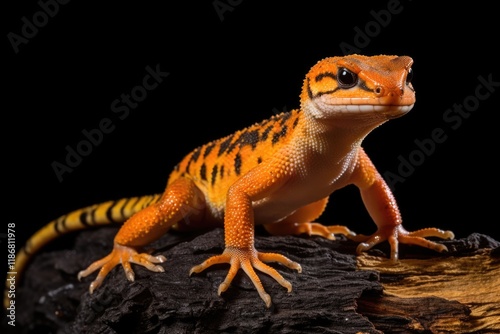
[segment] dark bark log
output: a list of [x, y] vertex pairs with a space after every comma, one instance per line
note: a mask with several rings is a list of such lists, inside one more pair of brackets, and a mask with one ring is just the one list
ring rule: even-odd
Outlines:
[[[16, 328], [23, 333], [295, 333], [414, 333], [474, 331], [493, 332], [500, 329], [500, 302], [497, 289], [500, 285], [499, 242], [482, 235], [472, 235], [465, 239], [445, 241], [451, 251], [446, 254], [439, 254], [416, 247], [401, 247], [401, 263], [393, 266], [384, 258], [386, 249], [381, 247], [358, 258], [354, 256], [356, 244], [342, 238], [334, 242], [315, 237], [271, 237], [260, 233], [255, 240], [258, 251], [281, 253], [300, 263], [304, 271], [300, 274], [279, 264], [272, 264], [294, 287], [290, 294], [276, 282], [264, 274], [259, 274], [265, 288], [273, 300], [272, 308], [267, 309], [249, 279], [240, 271], [229, 289], [219, 297], [216, 290], [227, 274], [228, 265], [215, 266], [202, 273], [188, 277], [189, 269], [212, 255], [223, 252], [223, 231], [219, 229], [196, 236], [170, 233], [152, 245], [158, 254], [166, 255], [165, 273], [154, 273], [133, 265], [136, 276], [135, 282], [126, 281], [122, 268], [115, 268], [108, 276], [102, 286], [90, 296], [88, 287], [95, 274], [78, 282], [75, 274], [92, 262], [104, 256], [110, 251], [115, 227], [79, 233], [73, 250], [61, 250], [42, 253], [35, 258], [26, 272], [23, 285], [18, 288], [16, 299]], [[458, 283], [464, 285], [470, 279], [471, 284], [457, 292]]]

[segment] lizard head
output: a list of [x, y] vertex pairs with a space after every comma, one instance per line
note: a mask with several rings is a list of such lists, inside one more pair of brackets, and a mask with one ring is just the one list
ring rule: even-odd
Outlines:
[[412, 72], [411, 68], [413, 61], [409, 56], [392, 56], [386, 55], [372, 56], [351, 55], [343, 57], [334, 57], [323, 59], [313, 66], [305, 78], [301, 96], [301, 103], [304, 110], [308, 110], [316, 119], [362, 118], [383, 121], [406, 114], [413, 106], [415, 102], [415, 92], [411, 83]]

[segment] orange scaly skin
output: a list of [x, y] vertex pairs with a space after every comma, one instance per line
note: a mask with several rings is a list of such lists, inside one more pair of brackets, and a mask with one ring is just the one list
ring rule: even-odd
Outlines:
[[[120, 229], [114, 240], [114, 248], [110, 255], [94, 263], [79, 273], [79, 279], [101, 269], [89, 288], [91, 293], [99, 286], [112, 268], [121, 263], [128, 279], [133, 281], [134, 275], [130, 263], [140, 264], [153, 271], [165, 271], [158, 263], [165, 262], [165, 257], [139, 253], [141, 248], [158, 238], [170, 229], [189, 230], [223, 223], [225, 231], [225, 251], [192, 268], [190, 274], [198, 273], [215, 264], [230, 263], [228, 275], [219, 288], [219, 294], [225, 291], [240, 268], [249, 276], [266, 305], [270, 306], [271, 298], [265, 291], [254, 269], [268, 274], [289, 291], [293, 287], [275, 270], [264, 263], [274, 261], [301, 272], [300, 265], [279, 254], [258, 252], [254, 246], [254, 224], [263, 224], [271, 234], [302, 234], [317, 235], [334, 240], [334, 233], [343, 234], [359, 242], [358, 253], [386, 240], [391, 244], [391, 259], [398, 260], [398, 242], [418, 245], [439, 251], [446, 251], [446, 246], [424, 239], [428, 237], [453, 238], [453, 232], [431, 228], [409, 233], [403, 228], [401, 216], [392, 193], [361, 146], [362, 140], [375, 128], [390, 119], [402, 116], [410, 110], [415, 102], [415, 92], [410, 82], [412, 58], [404, 56], [349, 56], [323, 59], [314, 65], [304, 80], [301, 96], [301, 108], [274, 116], [269, 119], [197, 148], [186, 156], [171, 173], [166, 189], [161, 198], [131, 216]], [[326, 226], [312, 222], [321, 215], [332, 192], [352, 183], [359, 188], [365, 206], [378, 228], [372, 236], [357, 235], [344, 226]]]

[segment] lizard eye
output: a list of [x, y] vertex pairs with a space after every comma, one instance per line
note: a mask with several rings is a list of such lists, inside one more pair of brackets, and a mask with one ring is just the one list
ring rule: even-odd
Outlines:
[[337, 80], [340, 88], [345, 89], [351, 88], [352, 87], [356, 85], [358, 81], [358, 75], [349, 70], [345, 68], [340, 68], [337, 75]]
[[408, 84], [412, 81], [413, 77], [413, 72], [412, 68], [409, 68], [408, 71], [406, 79], [406, 84]]

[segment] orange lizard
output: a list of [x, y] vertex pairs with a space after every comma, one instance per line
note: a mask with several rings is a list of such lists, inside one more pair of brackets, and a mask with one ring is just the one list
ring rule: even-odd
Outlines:
[[[240, 267], [248, 275], [267, 307], [271, 306], [271, 298], [266, 292], [255, 269], [269, 275], [290, 292], [292, 288], [279, 272], [265, 263], [275, 261], [300, 272], [301, 265], [280, 254], [259, 252], [254, 246], [254, 224], [262, 224], [271, 235], [302, 234], [317, 235], [334, 240], [334, 234], [342, 234], [360, 243], [357, 248], [358, 254], [386, 240], [390, 243], [392, 260], [398, 260], [398, 243], [414, 244], [441, 252], [447, 250], [446, 246], [426, 239], [426, 237], [453, 238], [453, 232], [430, 228], [412, 232], [405, 231], [397, 204], [389, 188], [361, 146], [363, 139], [374, 129], [388, 120], [402, 116], [412, 109], [415, 102], [415, 92], [411, 83], [413, 59], [406, 56], [372, 56], [351, 55], [323, 59], [313, 66], [305, 78], [300, 98], [300, 109], [279, 114], [221, 139], [210, 142], [193, 150], [173, 169], [163, 194], [107, 202], [75, 211], [52, 222], [35, 234], [18, 254], [16, 260], [17, 268], [20, 272], [30, 255], [59, 234], [93, 225], [125, 221], [114, 240], [114, 248], [109, 255], [93, 263], [78, 274], [79, 280], [100, 269], [89, 289], [91, 293], [102, 284], [107, 274], [120, 263], [128, 280], [134, 281], [133, 262], [155, 272], [164, 272], [165, 256], [141, 253], [141, 249], [171, 229], [188, 230], [217, 226], [223, 223], [225, 232], [225, 250], [221, 255], [213, 256], [191, 269], [190, 274], [199, 273], [215, 264], [230, 263], [228, 274], [217, 290], [219, 294], [227, 290]], [[344, 226], [325, 226], [314, 222], [322, 213], [332, 192], [353, 183], [359, 188], [365, 207], [379, 229], [371, 236], [357, 235]]]

